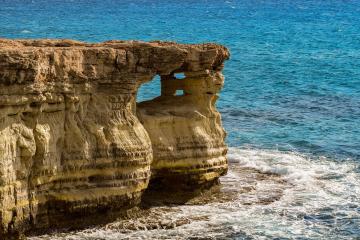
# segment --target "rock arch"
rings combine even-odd
[[[52,227],[78,227],[107,220],[140,203],[142,192],[148,187],[150,177],[163,184],[173,181],[185,186],[195,187],[216,181],[227,170],[225,136],[220,117],[214,105],[223,83],[221,72],[224,61],[230,56],[226,48],[215,44],[186,45],[169,42],[157,42],[115,41],[93,44],[67,40],[0,40],[0,238],[27,231]],[[140,85],[153,79],[156,74],[161,76],[162,92],[160,97],[136,104],[136,95]],[[185,79],[175,79],[174,74],[184,72]],[[174,90],[184,90],[184,96],[174,96]]]

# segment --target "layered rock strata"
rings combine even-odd
[[[227,49],[217,44],[188,45],[165,42],[112,41],[94,44],[65,40],[0,40],[0,237],[32,229],[82,225],[137,205],[140,201],[142,193],[150,182],[178,186],[197,187],[217,180],[227,169],[225,134],[221,124],[220,114],[216,111],[215,102],[223,83],[222,69],[223,63],[229,56]],[[136,96],[140,85],[151,80],[157,75],[161,76],[161,97],[136,104]],[[185,79],[176,79],[176,73],[184,73]],[[178,96],[177,90],[184,91]]]
[[[137,108],[138,116],[148,133],[152,142],[153,152],[153,161],[151,165],[152,180],[157,186],[169,190],[187,189],[191,190],[196,189],[207,183],[212,183],[227,171],[227,161],[226,156],[227,148],[224,142],[225,132],[221,124],[221,118],[215,107],[215,103],[218,97],[217,94],[223,86],[224,78],[218,69],[207,69],[200,71],[185,71],[183,79],[177,79],[173,74],[161,76],[161,96],[149,101],[139,103]]]

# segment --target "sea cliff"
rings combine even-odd
[[[9,237],[19,233],[42,229],[81,226],[96,223],[96,219],[106,219],[139,204],[143,192],[149,186],[179,189],[190,191],[215,183],[227,170],[225,135],[220,115],[214,106],[224,82],[222,73],[223,63],[230,55],[225,47],[214,44],[180,44],[168,42],[111,41],[100,43],[87,43],[68,40],[14,40],[0,39],[0,237]],[[137,91],[142,84],[152,80],[158,74],[161,78],[161,95],[152,100],[136,103]],[[185,78],[177,79],[176,73],[183,73]],[[183,90],[179,96],[177,90]]]

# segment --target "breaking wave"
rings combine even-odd
[[[208,196],[202,196],[182,206],[166,206],[154,207],[146,211],[142,216],[126,220],[120,220],[101,227],[66,233],[58,233],[30,238],[34,240],[45,239],[67,239],[72,240],[89,239],[266,239],[270,238],[293,239],[344,239],[355,238],[360,235],[360,176],[358,163],[348,160],[344,162],[338,162],[325,158],[314,158],[294,152],[284,152],[273,150],[245,149],[231,148],[228,155],[230,166],[228,175],[223,177],[219,189]]]

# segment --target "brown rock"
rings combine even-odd
[[[216,95],[223,85],[222,67],[229,54],[226,48],[215,44],[190,45],[165,42],[112,41],[93,44],[67,40],[15,40],[0,39],[0,238],[24,231],[54,227],[75,227],[94,223],[137,205],[140,201],[141,193],[147,188],[152,171],[154,183],[192,188],[214,181],[227,170],[225,133],[221,125],[220,115],[215,108]],[[152,80],[156,74],[161,76],[162,88],[161,96],[153,100],[136,104],[136,93],[141,84]],[[180,72],[185,74],[185,79],[175,79],[174,74]],[[183,90],[184,94],[175,97],[176,90]]]

